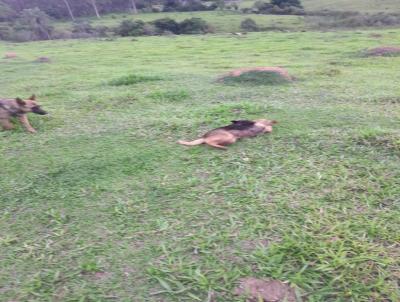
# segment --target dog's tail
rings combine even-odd
[[[179,140],[178,143],[182,145],[191,146],[203,144],[205,142],[203,137],[199,139],[193,141],[189,141],[191,142],[187,141]]]

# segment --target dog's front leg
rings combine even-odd
[[[30,124],[26,115],[23,115],[19,117],[19,120],[21,123],[26,129],[28,131],[31,133],[36,133],[36,131]]]
[[[2,126],[3,130],[9,130],[13,129],[14,126],[13,125],[8,119],[0,119],[0,125]]]

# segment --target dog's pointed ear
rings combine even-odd
[[[18,105],[23,106],[26,104],[25,101],[18,97],[15,99]]]
[[[36,100],[36,98],[35,94],[32,94],[30,98],[28,99],[31,100]]]

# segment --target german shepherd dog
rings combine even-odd
[[[272,126],[278,122],[274,120],[259,119],[254,121],[248,120],[241,120],[233,121],[230,125],[214,129],[210,131],[205,134],[200,138],[193,141],[178,141],[179,144],[190,146],[198,145],[202,144],[206,144],[213,147],[221,149],[228,149],[224,146],[235,143],[238,139],[246,137],[254,137],[260,134],[272,132]]]
[[[11,122],[11,118],[17,117],[23,126],[31,133],[35,133],[36,131],[30,124],[27,117],[27,113],[31,112],[36,114],[43,115],[48,114],[37,104],[35,95],[32,95],[28,100],[22,100],[21,98],[9,99],[0,99],[0,124],[4,130],[9,130],[14,127]]]

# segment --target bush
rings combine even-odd
[[[200,18],[189,18],[191,19],[186,19],[180,23],[179,28],[179,33],[182,34],[199,34],[211,32],[211,29],[207,22]]]
[[[7,25],[0,25],[0,40],[10,40],[11,36],[13,32],[13,30],[11,26]]]
[[[17,41],[42,40],[46,40],[51,39],[51,35],[53,28],[50,24],[50,17],[45,13],[37,8],[32,9],[25,9],[21,11],[18,18],[14,24],[13,28],[15,32],[13,36],[18,37]],[[29,36],[30,36],[29,40],[25,40]]]
[[[259,31],[260,29],[256,22],[252,19],[251,18],[247,18],[241,22],[241,26],[240,26],[242,30],[252,32]]]
[[[134,21],[128,20],[124,20],[124,22],[123,20],[117,29],[116,28],[116,32],[118,35],[125,36],[140,36],[145,34],[145,25],[146,23],[140,20]]]
[[[217,6],[216,4],[208,5],[203,4],[200,0],[190,0],[183,3],[179,0],[167,0],[164,5],[163,10],[165,12],[169,12],[176,11],[180,12],[195,11],[207,11],[214,10],[218,7]]]
[[[203,19],[199,18],[195,18],[187,19],[179,23],[169,18],[163,18],[146,23],[140,20],[135,21],[127,20],[123,21],[118,28],[115,29],[116,34],[123,36],[132,36],[153,35],[169,33],[176,34],[199,34],[211,32],[211,28]]]
[[[269,3],[262,1],[258,1],[254,3],[253,7],[252,12],[262,14],[266,14],[287,15],[305,15],[305,12],[300,3],[296,0],[289,0],[283,1],[279,0],[273,1]],[[289,3],[293,3],[292,5]]]
[[[9,5],[2,2],[0,2],[0,22],[9,21],[10,21],[17,16],[17,12],[10,7]]]
[[[302,4],[301,4],[300,0],[271,0],[271,4],[278,7],[283,8],[292,7],[303,8]]]
[[[163,19],[158,19],[152,22],[157,29],[161,32],[166,32],[164,31],[170,32],[175,34],[179,34],[180,29],[180,25],[174,20],[170,18],[161,18]]]

